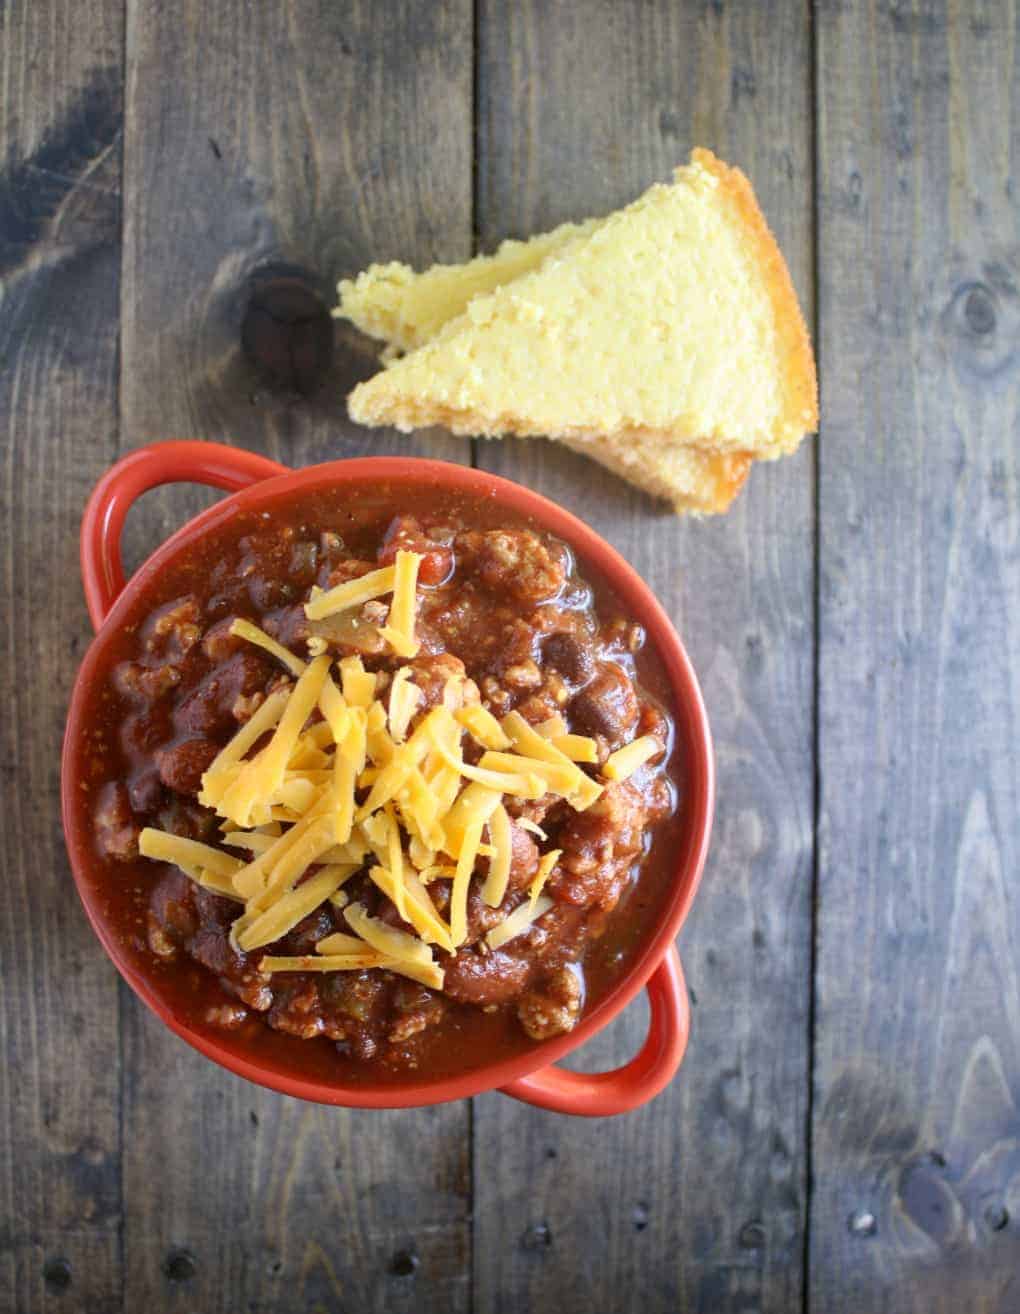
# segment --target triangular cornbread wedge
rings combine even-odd
[[[435,265],[420,274],[400,262],[371,266],[354,280],[342,280],[338,286],[340,303],[333,315],[350,320],[359,330],[386,343],[385,361],[430,341],[448,321],[463,313],[470,301],[540,266],[545,258],[577,237],[587,235],[603,220],[589,219],[580,224],[569,223],[525,241],[507,240],[491,255],[482,255],[460,265]],[[697,448],[672,444],[667,449],[657,435],[632,436],[626,447],[619,450],[594,438],[587,441],[564,440],[565,444],[596,460],[620,476],[673,503],[676,511],[709,514],[725,512],[746,481],[752,458],[704,452]],[[635,478],[634,465],[642,465],[643,478]]]
[[[580,227],[569,226],[491,257],[415,277],[402,271],[397,282],[374,270],[344,290],[341,313],[400,345],[434,334],[428,343],[357,389],[350,398],[351,417],[366,423],[390,423],[404,429],[438,423],[463,433],[547,434],[568,442],[656,495],[670,497],[678,509],[723,510],[744,481],[750,457],[771,458],[793,449],[817,419],[812,353],[785,266],[761,216],[746,178],[698,150],[671,186],[656,186],[624,211]],[[494,293],[475,295],[462,315],[436,327],[477,289],[500,284]],[[391,293],[385,316],[371,313],[383,286]]]

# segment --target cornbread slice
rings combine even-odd
[[[602,221],[594,218],[579,224],[567,223],[527,241],[506,240],[495,253],[458,265],[435,265],[419,275],[401,262],[371,266],[354,280],[343,280],[338,286],[340,302],[333,316],[350,320],[361,331],[386,343],[385,361],[429,341],[450,320],[463,313],[474,296],[492,291],[542,264],[550,253],[593,231]],[[721,455],[670,442],[668,449],[658,435],[633,435],[626,446],[618,449],[597,440],[564,440],[564,444],[601,463],[616,474],[673,503],[677,513],[718,514],[726,511],[747,480],[752,458],[746,455]],[[634,465],[642,466],[643,478],[635,478]]]
[[[353,419],[368,424],[391,424],[405,430],[439,423],[458,433],[554,436],[622,471],[634,482],[682,503],[690,489],[673,489],[672,467],[687,469],[695,447],[739,457],[772,458],[793,450],[818,421],[812,351],[786,268],[743,175],[704,151],[694,151],[690,165],[677,169],[674,184],[654,186],[633,204],[545,251],[538,266],[472,301],[423,345],[353,391],[348,404]],[[668,450],[671,457],[652,473],[646,467]],[[739,459],[718,484],[732,483]]]
[[[418,275],[408,265],[397,262],[372,265],[354,280],[342,280],[338,286],[340,302],[333,315],[350,320],[361,331],[388,344],[394,352],[408,352],[433,339],[445,324],[461,313],[475,296],[486,294],[538,267],[552,251],[559,249],[577,237],[589,234],[602,221],[593,219],[580,224],[567,223],[527,241],[505,240],[493,255],[477,257],[462,265],[435,265]]]

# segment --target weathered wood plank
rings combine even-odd
[[[812,849],[813,506],[811,445],[795,460],[755,472],[737,508],[722,522],[682,523],[586,462],[541,441],[480,445],[481,462],[546,492],[606,534],[651,582],[683,633],[702,678],[717,741],[720,805],[710,870],[680,945],[697,999],[690,1052],[678,1081],[653,1106],[610,1123],[571,1122],[490,1096],[476,1102],[476,1305],[482,1313],[515,1309],[647,1311],[686,1309],[789,1311],[801,1307]],[[703,143],[748,169],[783,246],[807,309],[812,303],[809,22],[802,5],[499,4],[480,5],[479,230],[483,246],[624,203]],[[587,1049],[585,1066],[611,1067],[635,1052],[644,1024],[640,1009]]]
[[[238,346],[252,275],[268,265],[297,266],[331,303],[335,279],[376,258],[462,258],[471,241],[471,6],[464,0],[426,6],[219,3],[166,6],[147,0],[129,4],[122,400],[125,447],[166,435],[226,439],[297,465],[359,451],[421,451],[467,460],[469,444],[444,437],[416,441],[355,430],[346,419],[344,397],[354,378],[375,368],[369,353],[338,334],[336,356],[319,390],[306,397],[272,393],[262,385]],[[467,1106],[377,1115],[310,1108],[234,1080],[184,1048],[131,1002],[126,1010],[125,1165],[127,1308],[218,1311],[335,1308],[454,1310],[466,1308],[469,1249],[469,1118]],[[192,494],[148,498],[141,521],[146,546],[199,499]]]
[[[41,0],[37,5],[0,8],[0,512],[4,657],[0,667],[0,791],[0,1053],[0,1310],[28,1314],[57,1307],[97,1312],[120,1308],[120,1110],[116,975],[93,937],[74,893],[60,825],[59,760],[67,696],[89,630],[77,570],[77,527],[88,488],[115,451],[122,97],[122,7],[118,0],[76,4]]]
[[[1020,449],[1020,228],[1017,221],[1020,29],[1016,4],[819,5],[818,32],[821,352],[826,421],[821,472],[820,781],[820,883],[811,1268],[811,1307],[994,1314],[1017,1308],[1020,1261],[1020,904],[1014,879],[1020,857],[1020,781],[1016,744],[1020,697],[1020,586],[1018,456]]]

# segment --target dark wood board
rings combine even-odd
[[[564,1120],[491,1095],[476,1101],[474,1166],[476,1308],[486,1313],[524,1308],[561,1311],[793,1310],[801,1304],[813,814],[813,445],[793,460],[755,471],[742,499],[725,521],[684,522],[581,459],[543,441],[478,445],[479,462],[549,494],[604,533],[653,585],[683,634],[702,679],[716,738],[721,805],[706,880],[679,945],[697,999],[689,1054],[674,1085],[651,1106],[613,1121]],[[704,144],[749,171],[789,261],[806,309],[812,309],[812,187],[809,14],[801,5],[499,4],[480,4],[477,225],[481,247],[620,205]],[[585,1067],[614,1067],[637,1050],[645,1024],[645,1010],[634,1009],[585,1050]]]
[[[1014,1314],[1020,1262],[1020,918],[1014,880],[1020,848],[1020,785],[1016,749],[1020,596],[1020,252],[1015,143],[1020,125],[1018,5],[886,0],[528,3],[298,3],[0,0],[0,588],[7,640],[2,670],[0,952],[0,1312],[397,1310],[834,1311]],[[221,438],[296,465],[359,452],[419,452],[467,461],[471,445],[441,434],[366,433],[345,419],[345,392],[376,367],[370,346],[338,324],[320,386],[273,391],[240,350],[241,327],[256,283],[288,273],[330,306],[336,279],[376,259],[445,260],[627,201],[698,145],[708,145],[750,173],[811,319],[816,267],[825,433],[793,459],[758,471],[726,520],[683,523],[581,459],[543,442],[475,445],[475,459],[558,498],[609,537],[651,582],[675,618],[701,675],[717,741],[721,809],[705,884],[679,943],[696,999],[691,1047],[677,1082],[652,1106],[613,1121],[574,1122],[495,1096],[428,1111],[361,1114],[302,1105],[223,1074],[170,1035],[117,981],[74,897],[59,822],[59,751],[68,691],[89,634],[77,571],[77,525],[88,489],[117,454],[159,437]],[[147,495],[128,527],[130,564],[213,495],[183,487]],[[623,1063],[641,1042],[648,1010],[639,1002],[575,1060],[588,1071]]]
[[[1020,560],[1017,549],[1020,373],[1020,234],[1016,145],[1020,129],[1019,28],[1014,4],[822,5],[818,9],[820,316],[825,423],[820,484],[820,870],[810,1307],[816,1309],[1005,1314],[1020,1307],[1020,935],[1020,778],[1017,753]]]
[[[372,354],[337,331],[337,355],[320,388],[306,397],[267,390],[240,349],[240,333],[254,278],[267,266],[297,269],[331,306],[335,281],[375,258],[460,258],[471,242],[471,11],[465,0],[428,6],[207,3],[170,6],[132,1],[128,6],[122,386],[123,448],[157,438],[184,436],[235,442],[296,466],[360,452],[405,451],[468,459],[469,443],[440,436],[409,439],[357,431],[345,418],[344,397],[355,378],[375,368]],[[124,1117],[125,1305],[130,1310],[279,1311],[346,1308],[426,1311],[467,1309],[470,1199],[468,1105],[376,1115],[311,1107],[258,1089],[211,1067],[127,998],[124,1005],[127,1070]],[[131,540],[136,557],[202,501],[201,494],[179,490],[147,497]]]
[[[98,947],[74,892],[60,825],[59,762],[66,699],[89,632],[77,571],[77,524],[90,486],[115,453],[117,437],[116,361],[120,248],[120,192],[122,7],[118,0],[0,8],[0,446],[0,506],[4,652],[0,670],[2,814],[0,825],[0,1037],[0,1309],[25,1314],[59,1307],[97,1313],[121,1306],[120,1057],[116,974]]]

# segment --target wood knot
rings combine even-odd
[[[901,1172],[898,1187],[899,1201],[905,1216],[941,1247],[955,1234],[961,1220],[961,1206],[945,1175],[946,1165],[945,1158],[936,1152],[907,1163]]]
[[[254,279],[241,330],[241,342],[244,353],[267,385],[277,390],[306,397],[317,390],[329,370],[333,355],[333,323],[329,310],[311,278],[294,272],[264,271]]]
[[[970,331],[978,336],[994,332],[997,320],[995,300],[990,290],[982,284],[976,284],[969,289],[963,304],[963,313],[966,324]]]
[[[69,1261],[62,1257],[54,1257],[45,1262],[42,1270],[45,1283],[52,1289],[58,1291],[66,1290],[71,1284],[72,1278],[72,1270]]]
[[[951,344],[954,355],[974,373],[985,379],[996,376],[1016,362],[1020,355],[1020,294],[1011,270],[1002,263],[990,262],[982,267],[982,278],[963,281],[956,285],[940,318],[943,332]]]

